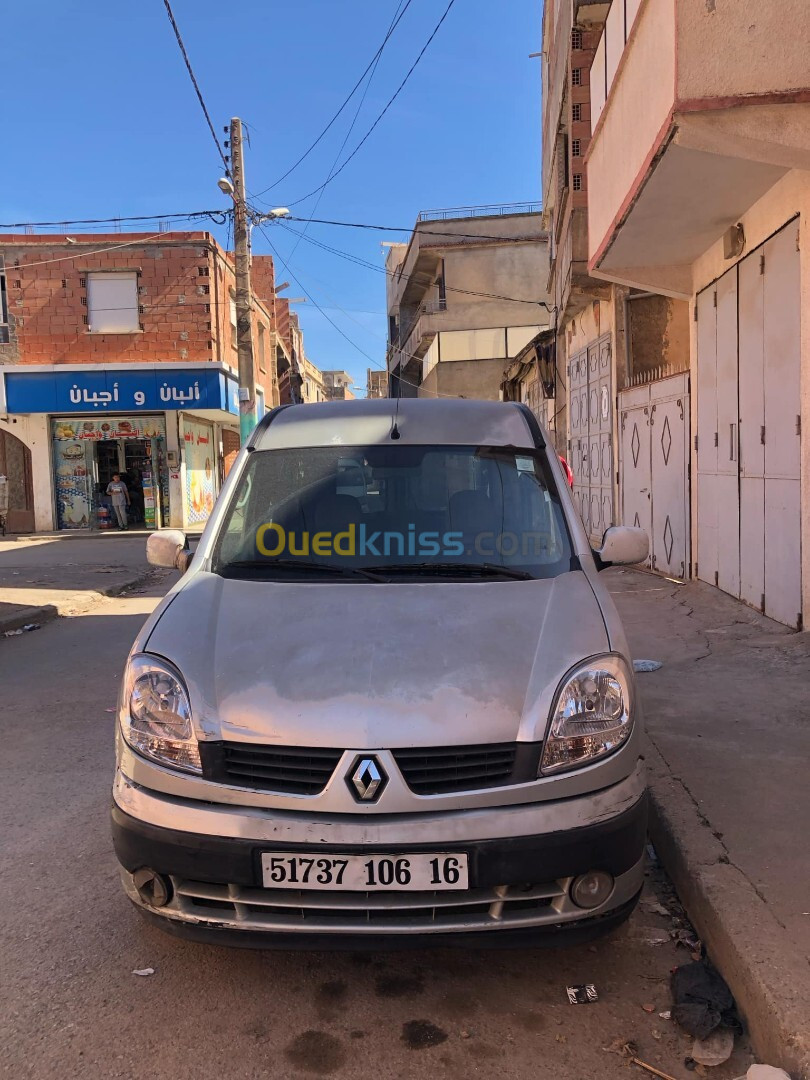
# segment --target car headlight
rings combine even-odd
[[[198,742],[194,733],[188,694],[179,672],[168,662],[140,653],[130,659],[124,677],[119,712],[122,733],[127,743],[140,754],[164,765],[198,774],[202,772]]]
[[[617,656],[607,655],[586,661],[567,676],[557,695],[538,773],[545,774],[584,766],[613,752],[629,738],[633,723],[632,678],[624,661]]]

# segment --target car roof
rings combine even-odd
[[[535,448],[544,442],[539,426],[527,408],[517,403],[459,399],[416,399],[402,398],[341,401],[284,406],[274,410],[262,419],[250,439],[250,445],[259,450],[332,445],[367,445],[391,442],[394,424],[402,444],[423,445],[484,445]]]

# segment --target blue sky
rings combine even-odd
[[[161,0],[125,4],[103,0],[32,0],[5,7],[2,27],[7,114],[5,167],[0,185],[0,221],[51,220],[198,210],[227,204],[215,185],[223,170],[185,70]],[[315,217],[410,227],[421,209],[540,199],[540,67],[527,55],[540,49],[542,0],[458,0],[405,89],[355,158],[324,191]],[[403,0],[229,0],[173,0],[174,11],[218,134],[232,115],[240,115],[249,126],[246,172],[249,190],[259,192],[286,171],[319,133],[375,54]],[[302,240],[290,260],[290,269],[345,334],[382,366],[385,352],[385,280],[383,275],[349,263]],[[355,146],[401,81],[447,5],[445,0],[412,0],[377,67],[343,156]],[[262,198],[283,206],[305,195],[327,177],[359,103],[363,88],[302,166]],[[310,358],[322,368],[346,368],[362,386],[370,362],[309,303],[298,305]],[[381,240],[404,236],[312,225],[308,235],[382,266]],[[289,257],[297,238],[275,225],[269,233],[281,257]],[[301,217],[313,213],[314,197],[293,208]],[[254,234],[256,252],[270,251],[263,236]],[[286,295],[303,295],[295,281]],[[279,281],[291,274],[278,267]]]

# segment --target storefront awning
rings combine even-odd
[[[152,364],[31,366],[17,365],[0,368],[0,413],[16,414],[35,413],[85,413],[202,410],[216,410],[232,415],[239,414],[238,387],[236,379],[223,365],[217,363],[176,365]]]

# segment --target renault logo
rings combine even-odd
[[[374,802],[379,798],[387,782],[388,777],[377,759],[373,757],[365,757],[357,759],[348,778],[357,798],[364,802]]]

